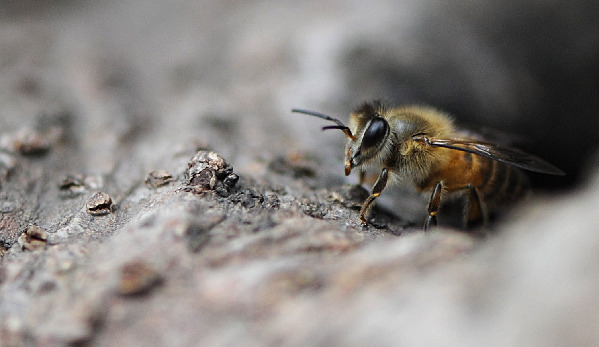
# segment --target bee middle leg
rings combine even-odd
[[[441,202],[442,185],[441,182],[437,182],[434,187],[427,208],[428,215],[425,221],[424,230],[426,231],[432,226],[437,226],[437,214],[439,210]]]
[[[383,168],[376,181],[373,187],[370,195],[365,201],[360,211],[360,220],[362,224],[367,225],[367,217],[372,206],[375,200],[382,192],[386,186],[388,179],[388,168]]]

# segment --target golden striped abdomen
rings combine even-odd
[[[519,169],[513,166],[483,157],[474,155],[472,160],[479,161],[478,172],[474,172],[473,175],[479,175],[480,179],[475,186],[478,190],[487,205],[496,205],[498,206],[511,204],[525,197],[531,187],[527,176]]]
[[[454,151],[450,150],[447,154],[450,159],[437,167],[430,176],[419,188],[423,190],[430,190],[436,182],[442,182],[445,192],[449,193],[463,191],[471,187],[476,188],[482,199],[490,207],[497,207],[513,203],[524,197],[529,191],[529,181],[527,176],[518,168],[484,157],[466,152]]]

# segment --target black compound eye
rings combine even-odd
[[[388,131],[388,124],[386,120],[380,117],[374,117],[371,121],[368,127],[364,133],[361,145],[362,148],[371,148],[377,146],[385,137]]]

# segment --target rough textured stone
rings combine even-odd
[[[590,154],[596,147],[597,72],[598,5],[591,2],[552,4],[516,1],[499,4],[461,1],[446,5],[435,2],[381,0],[368,5],[340,1],[274,2],[143,2],[103,0],[88,2],[27,0],[0,4],[0,330],[0,346],[261,345],[454,345],[458,346],[553,345],[598,345],[599,307],[599,222],[594,211],[599,190],[598,166]],[[480,123],[527,135],[533,143],[529,148],[566,170],[570,176],[562,181],[533,175],[538,187],[579,187],[559,194],[540,191],[482,238],[443,226],[424,234],[421,229],[427,199],[402,187],[386,190],[373,211],[374,223],[364,227],[358,221],[359,209],[371,186],[359,187],[355,177],[344,178],[342,136],[337,132],[321,133],[319,121],[289,112],[292,107],[311,108],[346,120],[344,114],[364,99],[385,98],[395,103],[423,101],[455,113],[458,120]]]

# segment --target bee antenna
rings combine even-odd
[[[334,129],[339,129],[343,131],[350,139],[354,140],[355,138],[351,132],[351,130],[339,120],[335,118],[329,116],[318,112],[300,109],[294,109],[290,110],[295,113],[299,113],[309,115],[316,117],[336,123],[338,125],[332,126],[326,126],[321,129],[325,130]]]

